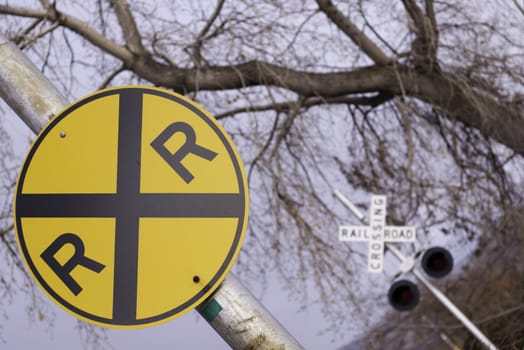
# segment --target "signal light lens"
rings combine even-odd
[[[408,280],[397,280],[390,288],[388,294],[389,303],[393,306],[392,307],[399,311],[410,311],[415,308],[418,304],[420,299],[420,294],[417,286],[412,282]]]
[[[453,267],[453,258],[451,254],[447,249],[440,247],[432,247],[424,252],[422,259],[421,265],[427,275],[434,278],[441,278],[449,274]]]

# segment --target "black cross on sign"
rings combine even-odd
[[[34,144],[22,169],[17,189],[15,214],[19,241],[25,260],[36,279],[49,295],[75,315],[98,324],[112,326],[130,326],[145,325],[173,317],[186,310],[214,290],[225,276],[237,254],[243,239],[247,217],[247,189],[242,165],[231,143],[218,124],[194,105],[178,95],[147,87],[128,87],[101,91],[72,105],[49,124]],[[225,259],[216,269],[214,276],[209,280],[202,281],[196,270],[192,276],[190,283],[202,283],[197,292],[172,310],[144,318],[137,319],[137,285],[138,267],[145,257],[139,256],[139,221],[143,218],[233,218],[238,221],[234,230],[234,238],[230,248],[224,253]],[[99,99],[118,94],[118,134],[114,136],[117,143],[116,193],[44,193],[45,189],[36,193],[28,193],[23,189],[31,161],[46,138],[67,117],[83,106]],[[24,218],[111,218],[115,219],[114,240],[114,264],[112,317],[101,317],[88,310],[83,310],[70,301],[73,295],[80,297],[89,288],[98,288],[93,285],[85,285],[72,274],[76,271],[96,275],[104,272],[107,262],[98,260],[89,255],[98,247],[87,246],[75,232],[56,232],[56,239],[46,244],[43,251],[31,253],[24,232]],[[229,157],[233,165],[233,177],[239,193],[146,193],[141,191],[141,166],[143,147],[151,147],[162,160],[188,184],[200,176],[188,165],[184,165],[185,157],[198,157],[212,171],[217,157]],[[199,118],[213,131],[225,148],[225,154],[206,146],[206,140],[199,140],[199,131],[173,114],[171,123],[162,127],[163,131],[153,139],[143,142],[143,119],[153,117],[143,115],[145,95],[149,95],[167,99],[184,107],[192,118]],[[37,263],[37,259],[42,259],[66,287],[69,296],[41,273],[41,261]],[[166,144],[177,132],[185,137],[185,143],[177,149],[170,151]],[[73,248],[74,254],[67,259],[59,258],[60,250],[67,245]],[[170,235],[193,235],[199,232],[169,232]]]

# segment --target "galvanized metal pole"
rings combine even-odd
[[[197,309],[225,341],[234,349],[267,350],[271,349],[288,350],[303,349],[299,344],[243,285],[231,272],[226,279],[214,294]],[[22,120],[36,133],[40,132],[52,117],[57,114],[68,105],[68,101],[64,97],[19,49],[0,33],[0,95]]]
[[[393,244],[387,243],[385,245],[386,249],[390,250],[393,254],[402,263],[407,263],[411,266],[410,270],[426,287],[437,299],[444,306],[469,330],[473,336],[474,336],[486,347],[491,350],[497,350],[497,347],[478,329],[474,323],[469,320],[466,315],[464,315],[458,307],[452,303],[450,299],[428,280],[414,265],[414,261],[411,261],[412,259],[405,257]],[[365,224],[369,224],[367,219],[353,203],[339,191],[335,189],[334,193],[350,210],[359,220]]]
[[[219,289],[205,302],[196,309],[234,350],[249,349],[271,350],[276,349],[297,350],[303,348],[287,331],[243,285],[234,274],[229,273]]]
[[[37,133],[47,124],[50,119],[68,105],[68,101],[64,97],[35,66],[13,43],[9,41],[0,32],[0,95],[6,102],[33,132]]]

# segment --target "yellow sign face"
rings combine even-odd
[[[233,144],[218,122],[199,106],[180,95],[151,87],[122,87],[100,91],[71,105],[51,122],[36,139],[21,170],[15,198],[15,220],[19,246],[26,263],[36,281],[57,304],[76,317],[98,325],[115,328],[138,328],[166,321],[182,314],[197,306],[219,286],[238,255],[247,225],[248,203],[247,182],[241,161]]]

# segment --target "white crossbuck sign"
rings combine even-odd
[[[414,242],[416,238],[416,231],[415,227],[407,226],[386,226],[385,220],[386,216],[386,196],[373,195],[371,201],[369,226],[340,226],[339,231],[339,240],[344,241],[369,242],[368,259],[368,270],[371,272],[383,272],[384,242]]]

